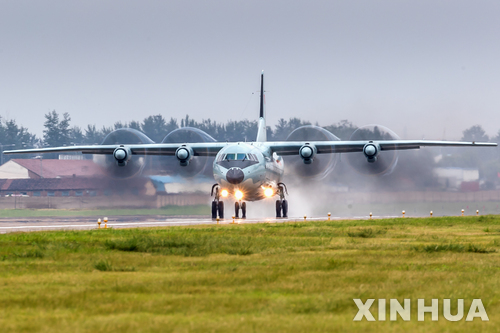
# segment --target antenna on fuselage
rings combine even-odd
[[[265,117],[264,106],[265,99],[264,94],[264,71],[262,71],[261,76],[261,80],[260,101],[260,111],[258,123],[258,130],[256,140],[256,142],[266,142],[267,140],[267,133]]]

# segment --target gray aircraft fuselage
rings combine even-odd
[[[216,156],[213,165],[213,172],[215,180],[220,186],[222,190],[227,190],[229,194],[234,195],[238,190],[242,192],[243,196],[242,200],[249,201],[253,201],[260,200],[266,197],[264,190],[270,187],[275,195],[279,183],[284,172],[284,162],[282,158],[275,153],[272,153],[270,148],[265,143],[255,142],[248,143],[243,142],[229,144],[221,149]]]

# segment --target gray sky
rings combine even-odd
[[[258,116],[258,100],[259,78],[262,68],[266,73],[267,107],[268,123],[273,126],[279,118],[297,117],[324,125],[347,119],[359,126],[376,123],[387,126],[404,138],[443,139],[458,139],[464,129],[476,124],[482,125],[490,136],[500,131],[500,1],[390,1],[191,1],[134,1],[0,0],[0,115],[15,121],[42,136],[44,114],[52,110],[71,113],[72,125],[85,126],[91,124],[111,126],[115,121],[143,120],[146,116],[156,114],[181,119],[187,114],[196,119],[209,118],[218,121],[254,119]]]

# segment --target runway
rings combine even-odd
[[[21,232],[29,232],[49,230],[87,230],[98,229],[97,219],[89,217],[56,217],[52,218],[48,217],[42,218],[6,218],[0,219],[0,233]],[[177,226],[200,225],[208,225],[217,224],[217,221],[206,217],[193,216],[183,217],[179,216],[175,217],[145,216],[121,216],[109,218],[108,223],[101,222],[101,228],[131,228],[154,227]],[[234,224],[263,223],[280,223],[328,220],[328,216],[318,217],[307,217],[305,220],[303,216],[301,217],[277,218],[273,217],[267,218],[258,218],[234,219]],[[366,216],[352,217],[333,217],[332,215],[331,220],[362,219],[370,218]],[[233,224],[233,218],[228,218],[218,221],[222,225]],[[384,216],[384,218],[392,218],[396,216]],[[383,218],[375,216],[372,218]]]

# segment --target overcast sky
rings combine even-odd
[[[85,126],[91,124],[111,126],[115,121],[143,120],[147,116],[155,114],[181,119],[187,114],[198,120],[209,118],[218,121],[254,119],[258,116],[258,96],[260,71],[265,70],[268,125],[274,125],[280,118],[299,117],[325,126],[347,118],[358,126],[375,123],[387,126],[404,138],[459,139],[463,130],[475,124],[481,124],[490,136],[500,131],[500,1],[405,1],[401,0],[365,1],[175,1],[136,1],[0,0],[0,116],[16,121],[38,135],[42,136],[44,115],[53,110],[71,113],[72,125]]]

